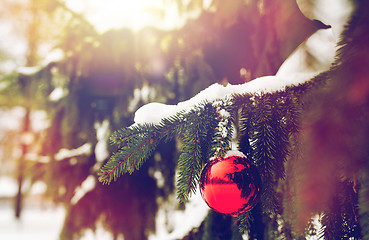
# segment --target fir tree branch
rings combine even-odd
[[[173,138],[178,132],[182,131],[181,128],[185,123],[181,118],[180,114],[164,120],[159,125],[147,124],[133,126],[116,131],[111,138],[112,143],[118,145],[119,149],[116,153],[112,155],[108,162],[101,168],[99,181],[106,183],[110,183],[112,180],[116,181],[118,177],[127,172],[132,173],[135,169],[139,169],[142,165],[151,155],[161,140],[167,141]]]
[[[324,210],[323,216],[321,221],[322,227],[320,233],[320,237],[326,239],[361,239],[361,233],[359,224],[357,216],[358,216],[358,208],[356,207],[358,204],[358,195],[353,189],[353,184],[347,180],[341,181],[337,179],[335,187],[336,192],[333,197],[328,204],[328,208]]]
[[[359,214],[361,233],[364,240],[368,240],[369,238],[369,197],[368,199],[369,193],[369,165],[367,164],[366,167],[362,172],[361,175],[361,187],[359,190],[359,196],[358,203],[360,207],[359,210]],[[366,161],[368,163],[369,162],[369,158],[367,158]]]
[[[191,193],[195,192],[200,176],[202,167],[202,163],[215,156],[223,156],[230,148],[230,142],[232,135],[232,114],[225,109],[232,104],[219,101],[220,102],[208,103],[202,103],[195,107],[186,117],[187,123],[185,128],[186,130],[182,136],[184,146],[178,162],[179,177],[177,184],[177,198],[182,202],[186,201]],[[211,139],[211,146],[208,145],[209,139]]]
[[[117,130],[112,134],[110,138],[110,142],[112,145],[116,145],[121,146],[125,145],[133,141],[131,140],[139,138],[144,134],[149,134],[152,130],[154,126],[153,124],[142,124],[144,125],[139,125],[125,128]]]
[[[158,137],[153,134],[144,138],[138,139],[132,147],[128,145],[123,147],[116,153],[110,158],[109,162],[102,167],[99,180],[105,183],[109,183],[113,180],[116,181],[118,177],[127,172],[132,173],[136,167],[137,170],[143,163],[151,154],[151,153],[157,146],[158,142],[153,140],[154,137]]]
[[[284,131],[281,132],[280,124],[284,124],[279,115],[274,96],[270,94],[266,94],[261,96],[256,96],[253,108],[252,108],[251,129],[250,135],[251,139],[251,146],[253,150],[253,156],[262,178],[264,191],[263,189],[261,200],[263,207],[265,213],[273,213],[278,207],[278,203],[275,190],[278,180],[284,172],[284,168],[283,164],[286,152],[283,148],[284,147],[280,141],[285,141],[286,137],[280,136],[287,133]],[[281,140],[282,137],[285,140]]]
[[[216,119],[217,114],[215,109],[210,102],[209,104],[205,102],[198,105],[185,116],[186,122],[184,128],[184,132],[180,135],[184,145],[178,163],[177,197],[181,203],[187,201],[190,194],[195,192],[200,176],[202,168],[202,164],[208,160],[205,159],[209,156],[205,153],[212,150],[212,146],[208,146],[209,139],[211,139],[217,122]]]
[[[240,137],[239,142],[239,150],[245,154],[250,160],[250,161],[254,162],[252,148],[250,142],[250,136],[252,129],[253,111],[253,102],[250,95],[245,96],[239,95],[240,96],[235,96],[235,101],[236,105],[241,106],[240,118],[239,123],[239,133]]]
[[[188,132],[192,135],[187,135],[184,139],[184,147],[178,161],[178,165],[179,175],[177,185],[178,189],[177,190],[177,198],[182,202],[186,202],[190,194],[196,192],[196,186],[198,182],[200,176],[202,164],[202,159],[200,141],[198,129],[194,129],[194,132]]]
[[[227,151],[231,148],[230,144],[233,133],[233,128],[232,123],[234,122],[233,115],[230,111],[234,110],[229,106],[233,105],[226,101],[218,101],[217,103],[213,103],[213,107],[215,107],[216,115],[216,119],[218,123],[211,141],[212,143],[209,158],[215,157],[224,156]]]
[[[239,228],[239,232],[244,233],[250,228],[250,224],[252,223],[253,219],[252,215],[251,214],[246,212],[246,213],[243,214],[237,217],[238,226]]]

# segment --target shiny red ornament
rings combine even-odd
[[[221,157],[214,158],[209,162],[207,163],[202,171],[200,179],[200,191],[202,197],[209,207],[218,212],[228,215],[237,216],[251,210],[257,203],[259,199],[261,188],[261,180],[258,172],[256,168],[240,151],[239,154],[228,155],[223,158]]]

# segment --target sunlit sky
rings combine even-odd
[[[128,27],[135,31],[137,31],[146,26],[154,26],[163,29],[171,29],[181,27],[185,21],[186,18],[195,16],[199,13],[183,14],[179,14],[178,8],[174,1],[156,0],[66,0],[67,6],[75,12],[84,14],[89,22],[93,24],[98,32],[102,33],[110,29],[118,29],[124,27]],[[204,3],[209,4],[210,0],[209,0]],[[185,5],[187,1],[183,1]]]

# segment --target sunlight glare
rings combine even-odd
[[[152,26],[163,29],[173,29],[182,26],[185,20],[185,16],[181,17],[174,1],[169,4],[159,0],[138,0],[134,1],[128,0],[66,0],[66,3],[69,8],[78,13],[84,14],[87,20],[94,25],[97,31],[101,33],[105,32],[111,29],[117,29],[125,27],[132,29],[133,31],[137,31],[146,26]]]

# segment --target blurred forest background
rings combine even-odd
[[[178,0],[157,0],[161,4],[143,6],[143,15],[127,1],[118,8],[113,1],[103,1],[111,15],[98,16],[98,3],[93,7],[80,0],[80,7],[75,7],[77,1],[55,0],[1,0],[0,11],[0,166],[0,208],[11,208],[15,218],[22,219],[22,213],[28,207],[39,207],[62,206],[65,211],[65,218],[60,229],[60,239],[81,239],[88,229],[93,231],[103,228],[114,239],[139,240],[153,238],[160,222],[169,233],[173,231],[174,215],[169,211],[181,211],[187,207],[176,202],[174,185],[178,147],[175,141],[160,145],[153,158],[145,163],[141,170],[121,177],[118,181],[106,186],[97,181],[97,172],[113,151],[108,138],[113,131],[132,124],[135,111],[142,105],[153,101],[170,104],[174,104],[190,98],[212,83],[244,83],[257,77],[276,74],[285,60],[293,53],[295,49],[319,29],[331,30],[328,40],[330,46],[336,44],[342,26],[331,22],[312,20],[317,16],[326,16],[322,9],[333,8],[335,20],[346,21],[352,7],[350,2],[340,1],[341,7],[321,5],[325,1],[304,0],[281,0],[236,0],[232,1]],[[290,64],[295,72],[302,71],[319,72],[328,69],[333,59],[332,48],[322,49],[315,56],[306,43],[300,47],[298,60]],[[133,18],[113,19],[114,14],[126,15],[131,14]],[[181,238],[196,239],[189,229]],[[165,213],[162,222],[157,219],[160,211]],[[224,232],[233,230],[229,223],[225,227]],[[15,186],[7,195],[6,190],[10,185]],[[33,186],[38,186],[36,193],[32,191]]]

